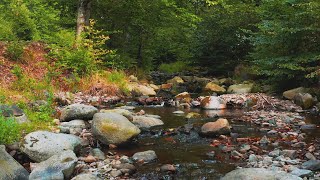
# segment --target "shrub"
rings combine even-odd
[[[183,71],[189,70],[190,68],[188,64],[188,63],[181,61],[177,61],[177,62],[166,64],[165,63],[160,65],[159,70],[164,72],[171,73],[175,73]]]
[[[17,41],[13,41],[8,44],[5,56],[9,59],[15,61],[21,60],[24,52],[24,46],[22,42]]]
[[[100,68],[102,66],[109,66],[116,67],[117,62],[116,61],[119,57],[114,50],[106,49],[106,43],[109,37],[103,34],[101,30],[94,29],[95,21],[91,20],[90,22],[90,26],[86,27],[86,31],[82,35],[83,37],[80,42],[76,42],[74,38],[74,32],[63,30],[55,35],[58,38],[50,40],[55,44],[51,45],[51,49],[50,56],[55,59],[57,59],[57,63],[59,67],[70,71],[74,74],[82,76],[89,75]]]
[[[2,14],[1,16],[0,14],[0,30],[1,28],[0,35],[0,40],[12,40],[16,39],[15,34],[13,32],[13,23],[6,20],[5,19]]]
[[[20,128],[18,123],[12,118],[5,118],[0,112],[0,144],[10,144],[14,142],[18,141],[21,135],[20,132]]]
[[[111,95],[122,95],[120,94],[125,93],[128,91],[127,88],[126,76],[124,72],[120,71],[111,71],[113,72],[105,71],[100,71],[90,75],[83,78],[79,81],[79,89],[80,91],[94,95],[102,95],[106,94]]]

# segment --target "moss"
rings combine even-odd
[[[101,129],[102,133],[108,133],[106,134],[113,133],[114,133],[118,131],[119,129],[119,128],[116,124],[112,124],[108,123],[109,124],[103,123],[101,125]]]

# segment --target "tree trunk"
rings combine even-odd
[[[137,60],[138,67],[142,67],[143,64],[141,63],[143,63],[142,58],[143,58],[142,55],[143,43],[143,39],[141,33],[140,35],[138,47]]]
[[[86,7],[85,14],[85,26],[89,26],[90,24],[91,9],[92,5],[91,7],[92,1],[93,0],[88,0]]]
[[[84,30],[84,27],[87,25],[89,25],[89,21],[91,10],[91,6],[92,0],[79,0],[78,6],[77,19],[76,37],[76,47],[81,40],[81,35]]]

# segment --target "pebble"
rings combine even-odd
[[[306,146],[306,143],[304,142],[297,142],[297,143],[290,145],[293,147],[298,148],[302,148]]]
[[[95,157],[100,160],[104,160],[105,159],[105,155],[104,152],[102,152],[99,148],[95,148],[90,150],[90,155],[94,156]]]
[[[239,157],[242,158],[243,156],[241,153],[235,150],[234,149],[231,153],[231,156],[235,157]]]
[[[94,156],[90,155],[89,155],[82,160],[87,163],[91,163],[96,161],[96,158]]]
[[[310,152],[314,152],[315,150],[315,146],[312,145],[308,147],[308,151]]]
[[[123,174],[122,173],[120,170],[112,170],[110,173],[111,176],[113,177],[117,177]]]
[[[173,114],[184,114],[184,112],[182,111],[174,111]]]
[[[287,150],[284,150],[280,153],[286,157],[290,157],[288,158],[292,159],[296,158],[297,154],[297,151],[295,150],[291,150],[285,149]]]
[[[209,157],[212,158],[215,156],[215,151],[212,151],[205,154]]]
[[[274,157],[278,157],[280,154],[280,150],[278,149],[276,149],[272,151],[269,153],[269,156]]]
[[[161,171],[164,172],[175,172],[176,170],[175,166],[171,164],[164,164],[166,165],[162,165],[160,168]]]
[[[307,159],[312,160],[316,160],[315,156],[309,152],[308,151],[305,155]]]
[[[240,150],[238,150],[242,153],[246,153],[245,152],[250,150],[251,149],[250,145],[246,144],[244,144],[240,146]]]
[[[279,132],[275,130],[271,130],[267,132],[267,135],[270,136],[276,136],[278,133]]]
[[[316,129],[316,125],[314,124],[305,124],[307,125],[303,125],[299,128],[302,130],[309,130]]]
[[[123,156],[119,159],[121,162],[122,163],[132,163],[132,159],[131,161],[128,156]]]
[[[261,145],[267,145],[269,142],[270,144],[270,142],[266,136],[263,136],[260,141],[259,141]]]
[[[254,154],[250,154],[249,157],[248,161],[250,162],[254,162],[258,161],[258,159],[256,155]]]
[[[272,164],[273,163],[272,159],[274,158],[267,156],[263,158],[263,164],[268,166]]]

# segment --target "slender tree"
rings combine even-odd
[[[78,43],[81,39],[81,34],[84,30],[84,27],[89,25],[89,20],[91,12],[91,8],[92,0],[79,0],[78,5],[77,19],[76,36],[76,42]]]

